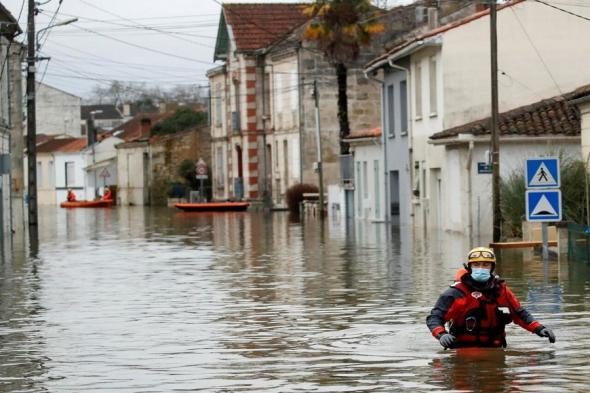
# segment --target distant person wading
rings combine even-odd
[[[440,296],[426,320],[427,325],[433,335],[444,348],[479,347],[506,347],[505,326],[513,321],[525,329],[542,337],[547,337],[551,343],[555,343],[555,336],[553,332],[534,319],[532,315],[522,306],[503,280],[493,274],[496,264],[496,257],[490,248],[478,247],[471,250],[468,255],[468,260],[464,267],[456,276],[457,281]],[[499,307],[508,309],[509,313],[503,313]],[[448,330],[444,325],[448,323]]]

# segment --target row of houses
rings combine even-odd
[[[215,196],[220,199],[235,197],[261,201],[269,195],[274,207],[283,207],[285,190],[296,182],[318,183],[313,168],[316,160],[315,117],[311,87],[315,80],[320,84],[320,120],[326,184],[329,190],[328,214],[380,222],[389,221],[424,229],[435,228],[466,233],[473,238],[489,237],[491,230],[491,176],[489,172],[490,126],[490,23],[488,6],[469,2],[456,8],[444,8],[448,2],[418,2],[386,12],[382,18],[387,31],[350,66],[348,85],[349,112],[352,131],[346,140],[351,145],[351,155],[340,156],[336,107],[335,71],[315,45],[301,35],[309,21],[301,13],[301,5],[275,4],[254,5],[226,4],[222,9],[214,58],[224,63],[208,72],[212,96],[212,149]],[[571,10],[561,10],[533,0],[511,0],[498,6],[498,49],[500,108],[501,176],[521,168],[525,157],[560,153],[576,157],[587,154],[583,138],[587,113],[585,98],[590,80],[584,70],[590,62],[590,43],[580,38],[590,33],[590,24]]]
[[[38,205],[58,205],[65,200],[68,190],[72,190],[80,200],[92,200],[103,194],[105,187],[111,188],[116,194],[117,203],[123,205],[147,205],[157,203],[165,203],[168,191],[167,182],[180,181],[177,169],[183,160],[195,161],[199,158],[210,161],[210,130],[206,127],[196,127],[169,135],[154,135],[152,131],[156,125],[173,115],[174,112],[155,112],[151,113],[139,113],[127,121],[110,130],[98,133],[98,140],[92,140],[92,132],[86,137],[72,137],[68,135],[37,135],[37,171]],[[164,188],[158,189],[159,183]]]

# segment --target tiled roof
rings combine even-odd
[[[55,138],[48,141],[37,146],[36,153],[44,153],[67,152],[77,152],[81,151],[86,147],[87,143],[86,138]]]
[[[56,135],[38,134],[36,134],[36,145],[39,145],[44,143],[56,137]]]
[[[370,68],[382,62],[398,52],[408,47],[413,44],[428,38],[434,37],[442,33],[469,23],[480,18],[488,15],[490,11],[487,8],[486,10],[478,12],[462,19],[446,24],[422,34],[410,36],[402,42],[395,46],[390,50],[384,54],[370,61],[364,68]],[[497,6],[498,11],[522,2],[527,0],[513,0],[511,1]]]
[[[141,124],[143,119],[149,119],[151,122],[151,128],[159,122],[172,115],[174,113],[140,113],[128,121],[117,127],[112,130],[111,134],[127,142],[131,142],[149,137],[148,133],[144,132]],[[117,131],[123,131],[120,133]]]
[[[310,19],[303,14],[303,10],[308,5],[300,3],[288,3],[244,4],[235,3],[231,4],[224,4],[223,9],[225,20],[231,27],[238,51],[250,51],[267,47],[272,43]]]
[[[372,138],[377,138],[381,136],[382,132],[380,127],[376,127],[374,128],[357,130],[351,131],[349,135],[345,138],[348,139]]]
[[[121,113],[117,109],[115,106],[116,105],[109,104],[105,105],[85,105],[81,106],[81,119],[86,120],[90,118],[90,112],[95,111],[100,111],[103,113],[96,113],[94,116],[95,119],[104,119],[108,120],[113,119],[121,119],[122,117]]]
[[[498,124],[500,136],[527,136],[531,137],[542,136],[578,136],[581,132],[580,114],[578,108],[567,101],[590,95],[590,85],[586,85],[570,93],[520,107],[500,114]],[[455,137],[461,134],[471,134],[477,136],[490,134],[490,117],[472,122],[433,134],[429,139],[436,140]]]

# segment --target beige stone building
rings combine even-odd
[[[268,207],[285,207],[285,192],[291,185],[301,182],[317,184],[316,163],[318,159],[313,84],[317,83],[319,92],[321,135],[324,175],[324,185],[341,184],[341,162],[351,164],[349,157],[341,157],[337,103],[338,91],[335,69],[315,43],[304,39],[303,33],[309,20],[302,13],[305,4],[225,4],[222,9],[214,58],[224,63],[209,71],[211,98],[213,181],[214,199],[244,199],[266,201]],[[379,127],[381,120],[380,93],[381,86],[366,79],[363,65],[383,50],[383,44],[427,22],[425,12],[430,1],[420,1],[410,6],[400,7],[383,13],[381,17],[387,31],[375,40],[371,47],[362,48],[359,58],[348,65],[348,111],[351,130]]]

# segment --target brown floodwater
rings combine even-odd
[[[413,235],[407,230],[371,223],[348,225],[327,222],[322,228],[316,221],[291,222],[286,213],[186,214],[163,208],[135,208],[94,209],[40,209],[40,247],[37,256],[17,247],[4,253],[0,268],[0,392],[166,392],[183,391],[230,392],[580,392],[587,391],[590,380],[590,291],[590,268],[586,264],[553,260],[545,265],[538,256],[515,251],[502,254],[499,271],[522,302],[543,323],[554,329],[558,341],[554,344],[509,324],[507,350],[444,351],[425,327],[425,318],[439,294],[449,285],[469,246],[462,236],[445,234]]]

